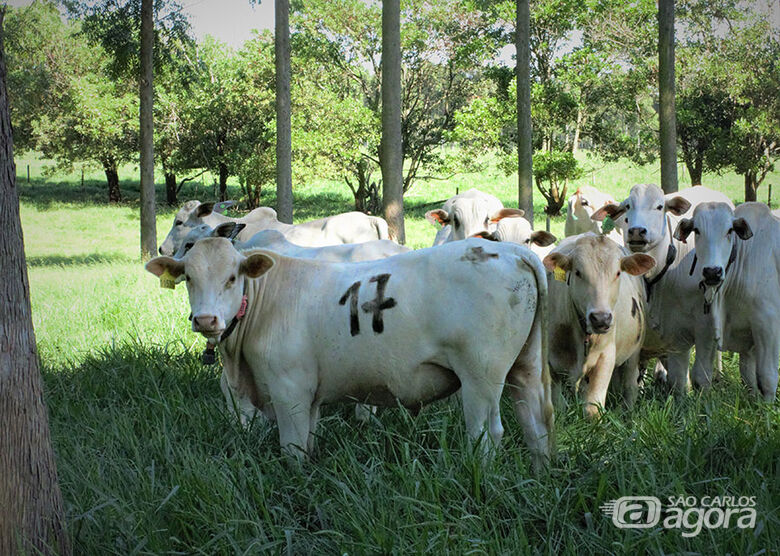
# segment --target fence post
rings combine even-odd
[[[27,164],[27,182],[29,185],[30,181],[30,166],[31,165]]]
[[[772,189],[772,185],[770,182],[768,185],[768,191],[767,204],[770,209],[771,209],[771,203]]]

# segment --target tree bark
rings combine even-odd
[[[518,207],[525,211],[525,216],[533,227],[533,176],[532,165],[533,149],[532,142],[530,56],[530,13],[529,0],[517,0],[516,15],[516,38],[517,64],[516,68],[517,80],[517,112],[518,116],[517,129],[518,171]]]
[[[401,59],[400,36],[400,0],[385,0],[382,4],[382,131],[380,155],[383,183],[383,196],[384,214],[392,236],[401,244],[405,243],[404,209],[403,202],[403,166],[401,104]]]
[[[659,0],[658,5],[659,40],[659,113],[660,135],[661,177],[662,190],[666,193],[678,192],[677,168],[675,98],[675,69],[674,0]]]
[[[117,168],[116,162],[112,161],[104,162],[104,170],[107,181],[109,202],[119,202],[122,200]]]
[[[153,0],[141,0],[141,31],[139,88],[140,104],[140,237],[141,259],[145,261],[155,255],[157,250],[156,225],[156,201],[154,177],[153,118],[153,49],[154,37]]]
[[[289,26],[289,0],[275,0],[275,51],[276,85],[276,128],[277,132],[276,155],[277,203],[278,220],[292,225],[293,219],[292,177],[291,170],[291,111],[290,88],[290,49]]]
[[[229,176],[228,171],[228,166],[223,162],[219,162],[219,200],[223,201],[227,200],[226,187],[227,189],[227,180]]]
[[[744,176],[745,202],[753,202],[757,201],[757,192],[758,186],[756,173],[753,171],[747,171]]]
[[[694,159],[686,162],[686,168],[690,176],[692,186],[698,186],[702,185],[703,167],[703,161],[699,156]]]
[[[166,201],[169,206],[175,206],[178,204],[177,193],[177,188],[176,173],[166,172],[165,173]]]
[[[0,554],[35,553],[51,553],[70,554],[70,545],[65,529],[63,505],[51,441],[32,322],[27,271],[15,178],[12,137],[6,85],[6,70],[2,26],[5,9],[0,9],[0,261],[0,297],[3,301],[0,313],[0,420],[3,430],[0,434]]]

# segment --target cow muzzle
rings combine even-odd
[[[593,333],[598,334],[605,334],[610,330],[613,320],[613,313],[606,311],[596,311],[588,313],[588,317],[589,325]]]
[[[723,280],[724,274],[724,270],[720,265],[715,267],[704,267],[702,270],[702,275],[704,284],[708,286],[716,286],[721,284]]]
[[[200,333],[208,337],[218,337],[224,330],[224,326],[220,325],[220,320],[217,316],[208,314],[201,314],[192,317],[192,327],[194,332]]]

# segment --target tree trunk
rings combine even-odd
[[[677,170],[675,96],[675,69],[674,0],[659,0],[658,5],[659,40],[659,113],[660,135],[661,177],[662,190],[666,193],[678,192]]]
[[[382,2],[382,132],[380,157],[383,181],[383,194],[384,214],[392,236],[401,244],[405,243],[404,211],[403,202],[403,164],[401,116],[401,59],[400,36],[400,0],[390,0]]]
[[[165,179],[166,195],[166,201],[169,206],[175,206],[178,204],[177,193],[177,187],[176,174],[171,172],[164,172]]]
[[[227,165],[223,162],[219,162],[219,201],[227,201],[226,187],[227,189],[227,180],[229,175]]]
[[[575,157],[579,149],[579,146],[581,131],[584,121],[584,112],[582,108],[583,107],[579,107],[577,113],[577,117],[574,135],[572,145],[571,152]]]
[[[291,161],[291,111],[290,88],[290,48],[289,25],[289,0],[275,0],[275,40],[276,98],[276,129],[277,133],[276,154],[277,206],[278,220],[292,225],[293,219],[293,207]]]
[[[756,179],[757,175],[755,171],[748,171],[744,174],[745,202],[753,202],[757,201],[757,194],[758,184]]]
[[[0,261],[0,297],[2,304],[0,315],[0,420],[3,430],[0,434],[0,554],[35,553],[51,553],[70,554],[70,547],[65,528],[63,504],[58,482],[55,458],[51,444],[47,412],[43,399],[43,391],[31,315],[28,278],[15,177],[12,137],[6,85],[6,70],[2,26],[4,12],[3,8],[0,12]]]
[[[145,261],[155,255],[157,250],[156,225],[156,199],[154,179],[153,120],[153,49],[154,37],[153,0],[141,0],[141,31],[139,88],[140,102],[140,237],[141,259]]]
[[[104,162],[104,170],[107,181],[109,202],[117,202],[121,201],[121,193],[119,183],[118,173],[116,163],[112,161]]]
[[[532,136],[531,107],[530,50],[530,13],[529,0],[517,0],[516,13],[516,39],[517,62],[516,68],[517,80],[517,108],[518,120],[517,127],[518,171],[518,207],[525,211],[525,216],[533,227],[533,183],[532,160],[533,155]]]
[[[698,157],[688,163],[686,161],[686,167],[689,173],[691,181],[691,186],[698,186],[702,185],[703,165],[702,157]]]

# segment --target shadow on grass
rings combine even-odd
[[[32,267],[65,266],[72,266],[124,262],[135,262],[136,260],[128,256],[117,254],[111,254],[93,253],[86,255],[80,255],[68,256],[54,255],[27,257],[27,266]]]

